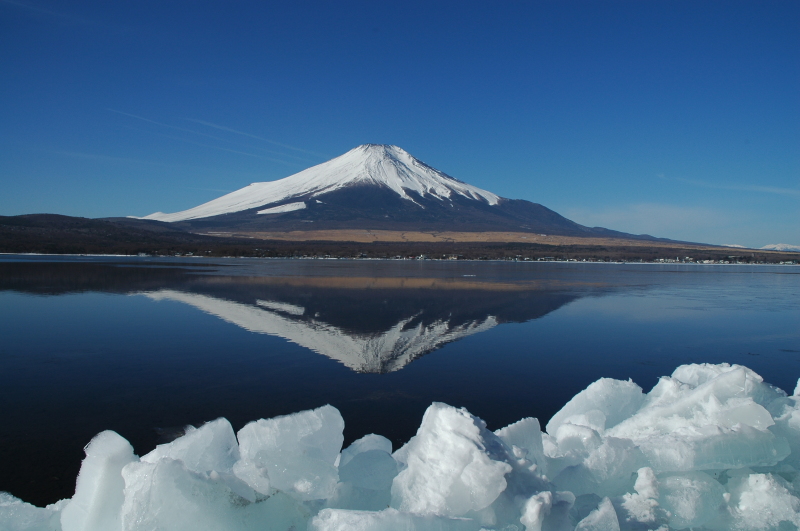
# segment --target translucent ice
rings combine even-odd
[[[389,439],[369,434],[342,451],[343,420],[332,406],[250,423],[236,434],[225,418],[210,422],[137,459],[129,443],[113,432],[101,432],[87,447],[74,498],[41,509],[0,492],[0,530],[93,531],[209,530],[419,531],[665,531],[683,529],[699,531],[790,530],[800,529],[800,395],[789,396],[743,366],[682,365],[645,395],[633,382],[603,379],[590,385],[554,416],[544,434],[537,419],[527,418],[494,432],[467,411],[436,402],[429,407],[415,436],[393,454]]]
[[[528,417],[494,432],[497,436],[513,449],[515,457],[526,459],[538,468],[541,474],[546,474],[546,463],[544,454],[542,434],[539,422],[536,418],[532,418]]]
[[[546,427],[546,431],[551,434],[555,434],[561,424],[568,422],[574,424],[585,425],[600,431],[613,427],[637,411],[644,400],[644,396],[640,387],[631,381],[623,381],[606,378],[602,378],[590,385],[584,390],[570,400],[562,409],[551,418]]]
[[[771,474],[761,474],[752,473],[732,478],[728,485],[729,497],[725,515],[712,523],[714,529],[743,530],[773,530],[796,529],[800,526],[800,499],[791,493],[786,482],[779,477]]]
[[[389,490],[398,471],[397,463],[390,454],[382,450],[367,450],[356,455],[339,469],[340,480],[368,490]]]
[[[325,509],[312,519],[308,527],[309,531],[478,531],[482,528],[475,521],[466,519],[456,519],[431,515],[416,515],[402,512],[389,508],[378,512],[329,509]]]
[[[94,437],[85,449],[86,457],[83,462],[77,479],[75,495],[64,508],[61,514],[61,525],[64,531],[87,531],[100,530],[115,531],[121,529],[120,512],[124,499],[123,494],[124,482],[121,472],[126,465],[136,460],[133,450],[128,441],[113,431],[104,431]]]
[[[543,491],[533,496],[526,501],[522,508],[520,523],[525,526],[525,531],[547,531],[567,528],[569,510],[575,502],[575,497],[569,492],[559,492]]]
[[[394,477],[398,474],[398,464],[391,455],[391,442],[382,436],[370,434],[354,442],[346,449],[342,451],[338,467],[340,481],[333,496],[327,500],[326,506],[332,508],[346,508],[360,510],[381,510],[389,506],[391,498],[390,491]]]
[[[253,530],[274,531],[303,527],[308,514],[296,500],[283,493],[276,492],[253,503],[237,495],[217,473],[197,473],[186,468],[181,461],[163,458],[154,463],[144,462],[133,463],[124,468],[123,474],[125,481],[125,502],[122,508],[121,517],[124,531],[155,530],[186,531],[248,531]]]
[[[783,438],[788,442],[791,454],[783,461],[796,469],[800,470],[800,396],[793,396],[791,397],[784,397],[777,399],[770,404],[770,411],[773,416],[775,424],[771,429],[772,432]]]
[[[160,445],[140,459],[145,462],[154,463],[159,459],[165,457],[181,460],[188,469],[196,472],[217,471],[223,471],[230,472],[234,464],[240,458],[238,445],[234,431],[227,419],[221,418],[205,424],[197,429],[189,427],[185,435],[167,444]]]
[[[610,496],[621,495],[628,491],[633,484],[633,478],[636,471],[646,463],[645,457],[631,440],[608,437],[603,439],[602,443],[591,451],[581,463],[565,468],[553,481],[559,489],[572,491],[576,495],[592,493],[602,496]]]
[[[617,515],[613,506],[609,498],[604,498],[596,509],[578,523],[574,531],[619,531],[620,527]]]
[[[724,488],[707,474],[700,472],[686,472],[688,473],[666,475],[659,478],[660,504],[669,514],[668,522],[671,528],[676,529],[696,528],[701,526],[717,517],[720,509],[724,503]]]
[[[628,492],[621,497],[620,502],[621,507],[628,514],[625,520],[645,524],[654,524],[659,521],[665,520],[666,516],[664,512],[661,508],[658,501],[659,495],[659,486],[655,473],[648,467],[644,467],[637,471],[637,478],[632,492]]]
[[[290,494],[301,500],[325,499],[333,495],[338,479],[338,471],[334,465],[342,448],[344,422],[338,410],[330,405],[312,410],[266,420],[262,419],[248,424],[237,433],[242,458],[233,468],[235,474],[258,492],[265,495],[270,495],[270,487]]]
[[[360,453],[373,450],[379,450],[389,454],[393,453],[391,441],[382,436],[374,434],[369,434],[355,441],[349,446],[341,452],[341,456],[337,466],[341,467],[346,465],[352,458]]]
[[[777,437],[769,429],[775,422],[765,406],[780,398],[780,394],[773,388],[764,384],[758,375],[743,367],[731,366],[690,365],[677,368],[672,378],[662,378],[637,412],[606,432],[607,435],[631,440],[641,449],[657,472],[737,468],[752,466],[773,466],[790,453],[787,441],[782,437]]]
[[[60,516],[61,509],[69,500],[64,500],[43,509],[24,502],[5,492],[0,492],[0,528],[4,531],[61,531]]]

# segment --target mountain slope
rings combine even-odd
[[[173,223],[186,230],[199,232],[228,231],[246,232],[363,229],[401,231],[527,232],[571,236],[654,239],[648,235],[637,236],[601,228],[591,228],[580,225],[539,204],[523,200],[508,199],[458,180],[425,164],[397,146],[366,144],[324,163],[277,181],[256,183],[191,209],[171,214],[158,212],[143,218]]]
[[[278,181],[256,183],[194,208],[173,214],[155,213],[143,218],[171,222],[189,220],[248,210],[271,204],[287,204],[287,200],[300,198],[311,199],[347,187],[362,185],[388,188],[402,198],[414,202],[409,192],[422,196],[431,196],[441,200],[450,199],[454,194],[477,200],[482,200],[491,205],[497,204],[500,198],[494,194],[459,181],[421,162],[399,147],[393,146],[368,144],[357,147],[341,156]],[[264,209],[260,214],[277,213],[305,208],[294,202],[288,210]]]

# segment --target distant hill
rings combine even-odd
[[[437,239],[405,241],[401,239],[366,241],[351,237],[358,232],[364,237],[364,231],[339,231],[342,238],[337,241],[321,238],[311,231],[301,234],[312,236],[301,240],[296,233],[247,233],[211,236],[191,232],[184,227],[182,222],[170,223],[153,220],[122,218],[91,219],[51,214],[32,214],[17,216],[0,216],[0,253],[84,254],[169,255],[275,257],[294,257],[307,256],[348,258],[357,257],[384,258],[427,256],[431,258],[506,259],[528,260],[551,259],[653,260],[690,256],[696,259],[726,260],[733,254],[746,261],[760,262],[767,261],[798,260],[798,253],[762,250],[748,250],[660,240],[562,236],[532,237],[527,240],[478,239],[457,241],[443,239],[447,234],[435,234]],[[482,237],[508,233],[459,233]],[[377,230],[372,236],[383,239],[387,233],[379,234]],[[411,236],[411,233],[395,233],[395,235]]]
[[[22,253],[82,254],[91,253],[114,254],[133,254],[158,250],[168,251],[183,248],[188,245],[197,247],[206,244],[220,244],[219,240],[213,237],[193,234],[167,223],[155,221],[122,218],[110,219],[93,219],[52,214],[31,214],[16,216],[0,216],[0,252]]]

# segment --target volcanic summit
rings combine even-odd
[[[544,233],[563,236],[646,238],[600,228],[591,228],[580,225],[539,204],[524,200],[505,198],[454,178],[426,164],[399,147],[391,145],[367,144],[357,147],[338,157],[277,181],[255,183],[191,209],[169,214],[158,212],[142,218],[174,223],[190,230],[234,230],[239,232],[362,229],[400,231],[461,231],[466,232],[499,231]]]

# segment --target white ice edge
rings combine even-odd
[[[783,530],[800,528],[800,379],[793,397],[763,381],[759,375],[743,366],[701,364],[680,366],[645,395],[635,383],[602,378],[574,397],[550,421],[544,434],[537,420],[529,417],[495,432],[466,410],[435,402],[426,411],[417,434],[394,454],[387,438],[369,434],[342,451],[344,420],[332,406],[249,423],[236,434],[227,420],[221,418],[201,426],[139,458],[125,439],[111,431],[102,432],[88,444],[73,498],[40,509],[0,492],[0,530],[126,531],[159,529],[180,530],[449,530],[544,531],[567,530]]]

